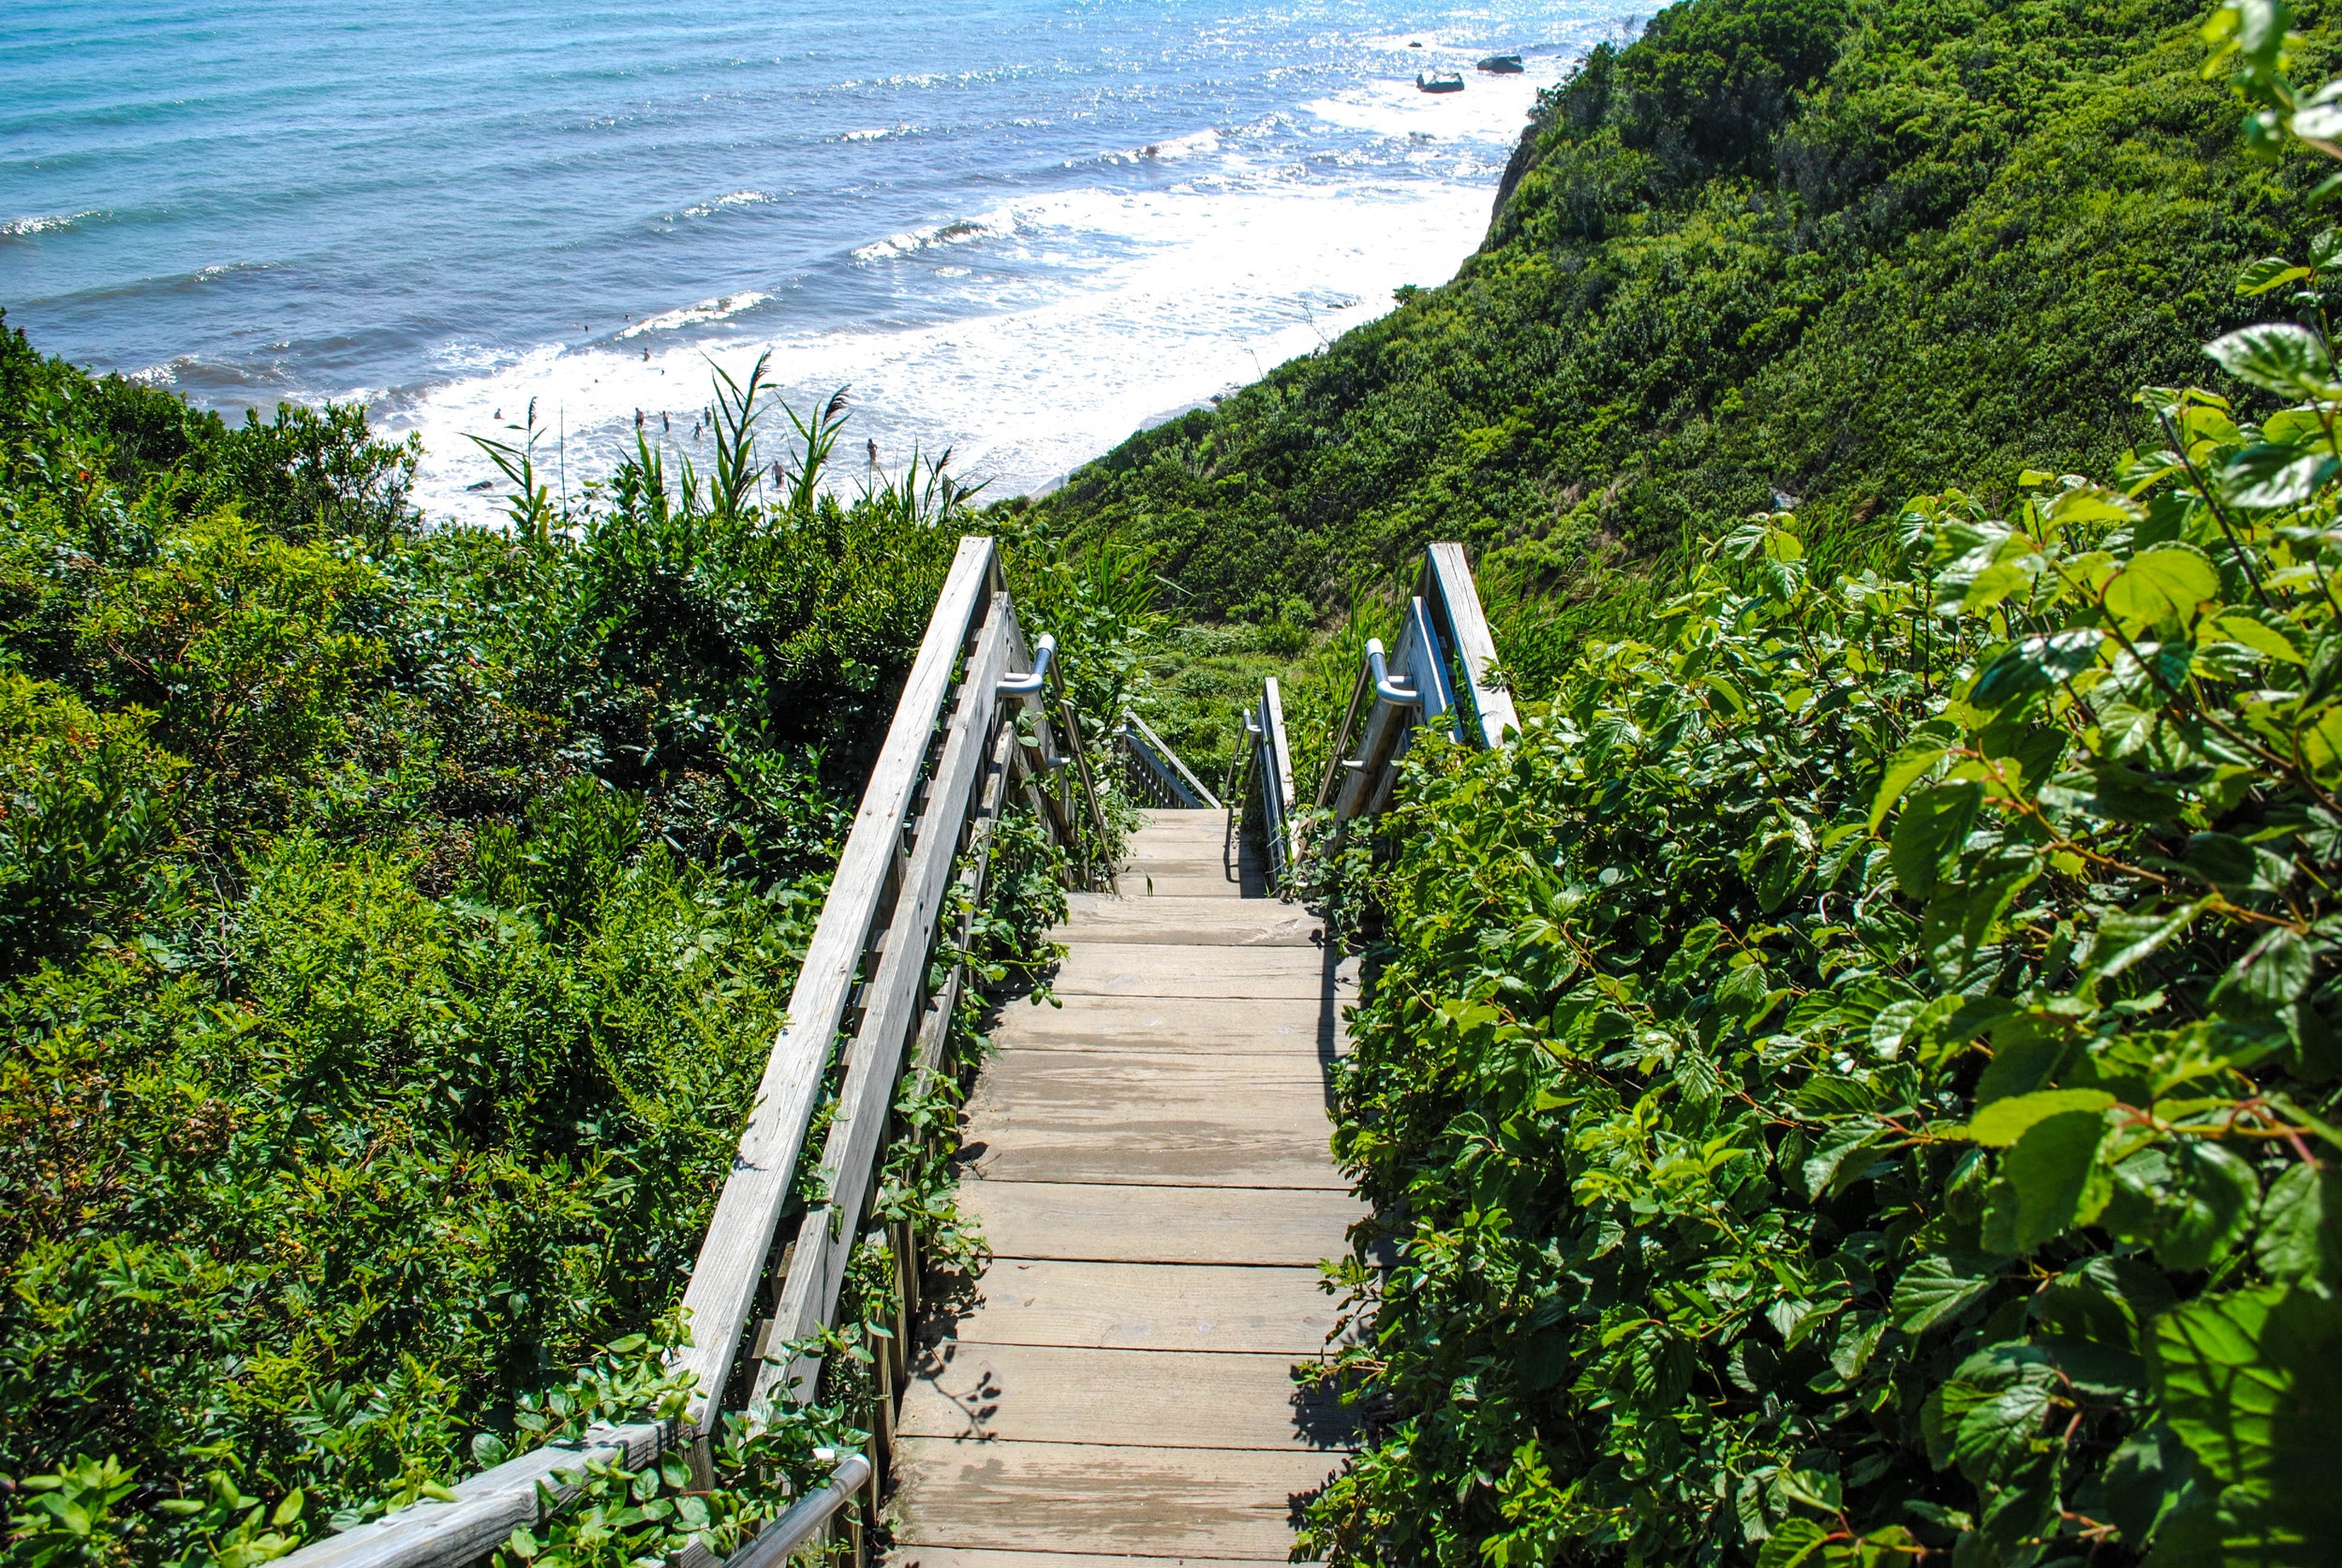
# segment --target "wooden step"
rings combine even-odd
[[[1070,944],[1116,943],[1319,948],[1323,940],[1323,922],[1301,907],[1267,898],[1239,900],[1239,908],[1232,911],[1223,897],[1189,898],[1160,895],[1132,898],[1101,894],[1071,893],[1068,922],[1048,933],[1052,939]]]
[[[1056,1007],[1015,999],[1001,1006],[988,1027],[991,1039],[1001,1050],[1039,1049],[1138,1050],[1167,1053],[1259,1055],[1292,1052],[1329,1060],[1342,1042],[1339,1011],[1314,999],[1201,999],[1083,995]],[[1345,965],[1353,988],[1356,969]]]
[[[1159,1351],[1213,1351],[1294,1357],[1322,1352],[1338,1318],[1336,1299],[1319,1290],[1320,1271],[1313,1266],[1238,1266],[1067,1262],[996,1256],[969,1296],[939,1295],[927,1308],[922,1343],[959,1342]]]
[[[965,1548],[932,1546],[894,1547],[885,1561],[889,1568],[1258,1568],[1259,1564],[1272,1562],[1284,1568],[1286,1558],[1237,1559],[1160,1554],[1081,1554],[1019,1550],[1012,1548]]]
[[[1282,1355],[1113,1350],[953,1342],[924,1357],[906,1391],[895,1427],[899,1436],[953,1440],[969,1449],[1001,1442],[1096,1443],[1282,1452],[1337,1450],[1350,1446],[1354,1425],[1333,1390],[1297,1383],[1290,1360]]]
[[[957,1189],[957,1207],[979,1224],[993,1252],[1026,1259],[1202,1264],[1308,1265],[1347,1253],[1347,1227],[1369,1214],[1368,1206],[1347,1191],[1326,1190],[1160,1187],[1131,1184],[1037,1182],[968,1179]]]
[[[1265,880],[1257,875],[1238,876],[1219,870],[1172,869],[1151,870],[1125,868],[1117,873],[1116,889],[1124,897],[1135,899],[1154,897],[1269,901],[1269,890]]]
[[[966,1110],[962,1157],[983,1179],[1219,1187],[1347,1188],[1327,1157],[1330,1132],[1322,1077],[1305,1058],[1282,1058],[1277,1065],[1231,1056],[1023,1051],[1004,1054],[983,1074]]]
[[[1013,1538],[1030,1551],[1138,1555],[1177,1544],[1181,1552],[1200,1557],[1284,1561],[1300,1503],[1320,1489],[1340,1461],[1327,1454],[1040,1443],[966,1444],[937,1439],[904,1439],[897,1448],[898,1542],[908,1548]],[[925,1555],[912,1549],[903,1557],[929,1568]]]
[[[1147,996],[1181,998],[1317,999],[1334,1006],[1356,1000],[1356,990],[1317,949],[1265,946],[1214,947],[1185,943],[1078,943],[1071,947],[1051,979],[1051,988],[1063,998],[1086,995]]]

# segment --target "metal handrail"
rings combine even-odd
[[[1260,703],[1244,717],[1245,728],[1253,744],[1247,750],[1243,782],[1235,793],[1249,806],[1256,788],[1262,831],[1269,857],[1272,885],[1280,897],[1289,897],[1294,869],[1299,855],[1299,823],[1295,816],[1296,791],[1282,711],[1281,688],[1276,677],[1266,677]]]
[[[1058,699],[1058,708],[1068,742],[1066,757],[1057,761],[1060,767],[1069,760],[1086,803],[1090,825],[1103,858],[1097,869],[1103,871],[1107,891],[1119,891],[1112,853],[1114,840],[1088,762],[1086,740],[1082,733],[1076,708],[1066,691],[1061,673],[1053,661],[1047,667],[1049,682]],[[1088,851],[1075,835],[1075,849],[1081,865],[1085,886],[1092,883],[1094,879]],[[1054,640],[1045,634],[1041,641],[1054,653]]]
[[[1349,703],[1335,732],[1315,804],[1333,809],[1340,835],[1354,819],[1377,816],[1388,804],[1400,763],[1418,726],[1434,726],[1463,744],[1484,748],[1500,747],[1519,725],[1515,709],[1499,678],[1492,638],[1461,545],[1444,541],[1429,546],[1418,579],[1418,592],[1409,602],[1398,654],[1390,657],[1379,640],[1369,639]],[[1348,755],[1355,738],[1358,755]]]
[[[1126,708],[1117,735],[1127,758],[1139,765],[1144,779],[1157,787],[1154,792],[1162,804],[1177,808],[1223,810],[1221,799],[1196,777],[1166,742],[1132,711]]]
[[[1039,693],[1046,683],[1053,667],[1056,641],[1052,634],[1043,633],[1034,645],[1032,669],[1026,673],[1004,677],[998,682],[997,689],[1001,697],[1027,697]]]
[[[456,1483],[452,1501],[423,1501],[283,1558],[284,1568],[465,1568],[576,1490],[587,1464],[612,1461],[637,1470],[672,1447],[688,1447],[701,1474],[739,1366],[753,1363],[749,1405],[814,1398],[820,1361],[767,1359],[765,1348],[803,1342],[834,1322],[847,1260],[886,1151],[884,1135],[908,1057],[923,1075],[938,1070],[965,969],[952,963],[930,992],[931,969],[955,884],[964,893],[957,941],[964,946],[987,865],[992,829],[1013,784],[1049,805],[1044,830],[1062,839],[1063,815],[1036,785],[1051,765],[1045,705],[1038,758],[1030,757],[1005,710],[1040,693],[1056,672],[1053,639],[1042,637],[1029,660],[992,539],[962,538],[841,854],[683,1300],[692,1342],[676,1353],[675,1369],[691,1374],[695,1391],[682,1418],[595,1428],[578,1444],[549,1444]],[[823,1486],[760,1532],[725,1568],[767,1568],[818,1529],[873,1474],[869,1458],[851,1454]],[[783,1247],[781,1220],[839,1040],[845,1063],[815,1185],[822,1193]],[[893,1228],[907,1310],[918,1280],[914,1238],[906,1224]],[[901,1386],[900,1338],[877,1343],[882,1399]],[[770,1318],[752,1323],[759,1301],[778,1302]],[[682,1567],[715,1560],[694,1546]]]

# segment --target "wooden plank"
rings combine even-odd
[[[1257,1564],[1273,1562],[1283,1568],[1285,1557],[1253,1559],[1210,1558],[1192,1555],[1085,1554],[1018,1550],[1012,1547],[994,1548],[897,1545],[886,1557],[887,1568],[1257,1568]]]
[[[1065,998],[1085,995],[1149,996],[1182,998],[1316,999],[1337,1005],[1356,999],[1355,986],[1346,986],[1327,955],[1315,949],[1264,946],[1231,948],[1202,947],[1191,943],[1078,943],[1070,948],[1051,982],[1052,989]]]
[[[1028,1051],[1002,1055],[986,1072],[967,1109],[962,1157],[986,1179],[1124,1183],[1170,1186],[1344,1189],[1327,1151],[1330,1130],[1321,1084],[1307,1062],[1273,1078],[1257,1062],[1229,1056]],[[1221,1072],[1174,1071],[1214,1066]]]
[[[1346,1227],[1369,1215],[1369,1207],[1347,1191],[1169,1187],[969,1179],[957,1188],[958,1209],[977,1223],[994,1253],[1022,1259],[1307,1266],[1347,1252]]]
[[[1208,874],[1180,871],[1158,871],[1143,866],[1126,865],[1118,871],[1118,890],[1126,897],[1173,896],[1185,898],[1248,899],[1267,901],[1268,894],[1266,881],[1257,875],[1235,878],[1215,869]]]
[[[1209,1351],[1259,1354],[1278,1357],[1314,1355],[1324,1349],[1337,1320],[1336,1299],[1321,1292],[1315,1267],[1188,1265],[1067,1262],[996,1257],[969,1299],[965,1294],[930,1301],[921,1338],[924,1346],[946,1341],[1158,1351]]]
[[[776,1041],[682,1302],[694,1343],[678,1354],[677,1366],[698,1379],[688,1417],[704,1431],[711,1426],[711,1406],[725,1388],[768,1253],[853,977],[909,814],[912,791],[972,616],[998,575],[997,556],[991,540],[969,536],[959,546],[862,800],[791,996],[786,1021]]]
[[[933,941],[976,787],[992,738],[997,684],[1005,667],[1015,629],[1009,597],[996,593],[966,673],[928,791],[910,862],[891,918],[886,947],[873,974],[823,1150],[822,1172],[828,1201],[809,1206],[800,1223],[796,1249],[777,1315],[776,1333],[781,1342],[808,1336],[830,1321],[852,1248],[920,1002]],[[765,1405],[784,1378],[783,1369],[768,1360],[757,1368],[751,1404]],[[812,1398],[817,1361],[803,1357],[784,1374],[802,1402]]]
[[[1329,1008],[1317,999],[1202,1000],[1147,997],[1084,996],[1065,998],[1058,1008],[1014,998],[1001,1004],[988,1029],[992,1040],[1002,1051],[1082,1049],[1223,1054],[1298,1053],[1329,1059],[1344,1043],[1339,1005]],[[1354,980],[1341,996],[1355,995]]]
[[[956,943],[965,950],[988,872],[990,839],[1005,799],[1010,758],[1018,740],[1012,727],[1002,725],[994,743],[969,829],[965,865],[956,881],[967,896],[956,935]],[[937,993],[929,998],[915,1048],[917,1088],[924,1095],[940,1065],[949,1037],[965,975],[965,965],[953,965]]]
[[[300,1568],[403,1568],[413,1564],[462,1565],[484,1557],[520,1526],[536,1524],[543,1517],[539,1482],[564,1500],[580,1488],[554,1481],[560,1472],[583,1473],[587,1463],[615,1461],[628,1468],[639,1468],[657,1456],[675,1433],[664,1423],[651,1422],[591,1429],[583,1443],[547,1445],[455,1484],[453,1501],[423,1501],[349,1531],[316,1541],[282,1560]]]
[[[1252,883],[1255,889],[1267,886],[1257,867],[1232,858],[1223,860],[1216,851],[1208,855],[1172,855],[1157,856],[1133,855],[1122,862],[1121,877],[1149,877],[1159,882],[1168,879],[1197,879],[1220,882],[1234,887]],[[1265,894],[1255,891],[1250,896],[1265,897]]]
[[[1458,542],[1435,542],[1428,550],[1424,573],[1426,594],[1435,594],[1445,617],[1458,654],[1471,681],[1474,703],[1480,717],[1480,744],[1492,748],[1505,745],[1505,731],[1519,729],[1518,716],[1508,693],[1487,685],[1489,673],[1498,666],[1496,651],[1463,547]]]
[[[1321,1487],[1340,1463],[1336,1456],[1036,1443],[966,1445],[925,1438],[903,1442],[898,1541],[910,1546],[991,1545],[1012,1527],[1020,1545],[1039,1550],[1083,1553],[1185,1552],[1211,1558],[1283,1559],[1302,1503]]]
[[[896,1423],[897,1439],[941,1438],[971,1447],[996,1442],[1146,1443],[1150,1446],[1282,1452],[1340,1450],[1352,1446],[1356,1425],[1333,1390],[1297,1384],[1288,1359],[1276,1355],[1104,1350],[945,1342],[915,1368]]]
[[[1323,922],[1302,908],[1271,900],[1180,899],[1160,895],[1140,901],[1099,894],[1069,894],[1069,923],[1049,932],[1051,939],[1064,943],[1177,943],[1208,946],[1258,946],[1309,948],[1322,944]]]
[[[1138,854],[1165,852],[1174,850],[1186,854],[1217,854],[1225,846],[1233,853],[1235,839],[1229,831],[1229,818],[1225,812],[1199,812],[1180,822],[1150,825],[1136,830],[1125,841],[1126,852]]]

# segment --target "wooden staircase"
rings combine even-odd
[[[1363,1212],[1328,1158],[1327,1079],[1356,974],[1323,947],[1315,919],[1268,896],[1257,864],[1229,842],[1223,811],[1162,810],[1134,836],[1119,895],[1074,894],[1055,1009],[1012,1002],[993,1033],[1001,1055],[986,1066],[969,1106],[961,1206],[981,1220],[995,1256],[982,1277],[926,1310],[895,1433],[894,1564],[912,1568],[1148,1568],[1144,1560],[1285,1562],[1301,1502],[1331,1474],[1350,1442],[1346,1423],[1331,1397],[1300,1391],[1289,1369],[1325,1346],[1337,1302],[1319,1289],[1317,1261],[1343,1250],[1345,1227]]]

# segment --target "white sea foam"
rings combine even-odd
[[[737,206],[767,204],[775,199],[767,193],[754,190],[743,190],[729,193],[709,201],[695,204],[683,209],[683,215],[692,217],[704,217],[724,209]]]
[[[106,216],[101,210],[89,210],[69,214],[30,215],[0,223],[0,238],[28,237],[41,233],[70,229],[87,219]]]
[[[1374,186],[1285,187],[1239,193],[1073,191],[1018,205],[1008,227],[1022,257],[1093,258],[1107,238],[1126,259],[1086,265],[1045,303],[983,311],[985,278],[964,285],[971,314],[951,323],[888,332],[855,329],[781,333],[707,345],[688,338],[651,353],[547,346],[494,371],[436,388],[385,423],[422,431],[427,451],[417,497],[431,514],[488,518],[493,497],[466,488],[492,472],[465,436],[511,422],[534,397],[541,424],[561,433],[571,482],[603,472],[631,442],[638,407],[651,435],[704,466],[710,448],[690,438],[709,394],[708,353],[735,377],[769,350],[775,380],[801,408],[842,383],[853,387],[854,437],[876,439],[885,465],[900,466],[916,441],[931,451],[949,444],[963,474],[991,478],[998,496],[1041,488],[1139,428],[1323,344],[1390,307],[1395,286],[1441,282],[1477,241],[1487,219],[1487,192],[1478,186],[1412,181]]]
[[[840,142],[864,142],[876,141],[894,137],[918,134],[922,127],[907,123],[892,126],[852,130],[841,134],[837,139]]]
[[[891,234],[849,250],[859,283],[919,302],[915,326],[868,314],[842,322],[793,290],[743,291],[655,316],[597,344],[552,345],[466,372],[382,411],[387,428],[420,430],[427,450],[416,496],[430,514],[491,518],[495,495],[467,488],[494,473],[465,436],[513,422],[533,399],[572,489],[630,450],[636,425],[704,467],[712,449],[693,433],[710,399],[709,357],[736,377],[764,352],[775,382],[800,410],[849,383],[855,417],[848,446],[874,439],[887,466],[949,445],[963,474],[991,479],[994,496],[1043,489],[1137,430],[1318,348],[1391,307],[1395,288],[1444,281],[1482,237],[1493,183],[1542,87],[1561,78],[1566,57],[1530,55],[1524,74],[1489,77],[1470,68],[1489,42],[1425,37],[1422,51],[1395,38],[1386,76],[1232,126],[1208,126],[1076,165],[1071,185]],[[1421,95],[1412,73],[1439,67],[1466,71],[1463,94]],[[845,132],[841,140],[876,140],[909,128]],[[858,461],[838,476],[849,489],[863,477]],[[1142,171],[1166,164],[1162,184]]]
[[[956,244],[983,239],[1001,237],[1015,230],[1015,217],[1006,208],[974,217],[957,219],[899,233],[854,249],[852,254],[856,260],[870,262],[896,259],[938,246]]]
[[[751,309],[766,302],[771,296],[766,292],[749,290],[709,300],[660,314],[624,327],[615,335],[622,339],[635,338],[646,333],[671,331],[719,321]]]

